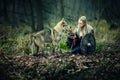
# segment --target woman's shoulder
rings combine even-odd
[[[91,25],[87,24],[87,28],[89,29],[93,29],[93,27]]]

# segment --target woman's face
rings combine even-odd
[[[84,22],[80,20],[79,19],[78,24],[82,29],[85,25],[85,22]]]

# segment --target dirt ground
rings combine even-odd
[[[57,51],[54,55],[48,55],[44,56],[40,55],[37,57],[31,55],[17,56],[9,56],[4,54],[0,55],[1,60],[0,63],[0,80],[81,80],[119,80],[120,78],[119,76],[120,72],[120,49],[119,45],[108,45],[105,50],[101,51],[96,51],[94,54],[90,55],[85,55],[75,54],[77,55],[71,54],[67,51],[65,51],[61,54],[60,55]]]

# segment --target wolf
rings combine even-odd
[[[63,32],[65,31],[65,26],[67,26],[67,23],[64,19],[63,17],[62,20],[58,22],[56,26],[52,28],[44,29],[38,32],[31,35],[30,36],[30,44],[31,48],[30,46],[32,54],[34,55],[38,55],[39,52],[42,52],[44,54],[45,43],[47,42],[51,42],[53,47],[52,52],[53,53],[54,53],[56,45],[57,45],[61,53],[60,43],[60,39],[61,41],[63,34],[64,36]]]

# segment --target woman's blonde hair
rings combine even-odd
[[[87,16],[81,16],[78,21],[80,20],[84,22],[85,24],[87,22],[86,17]]]

